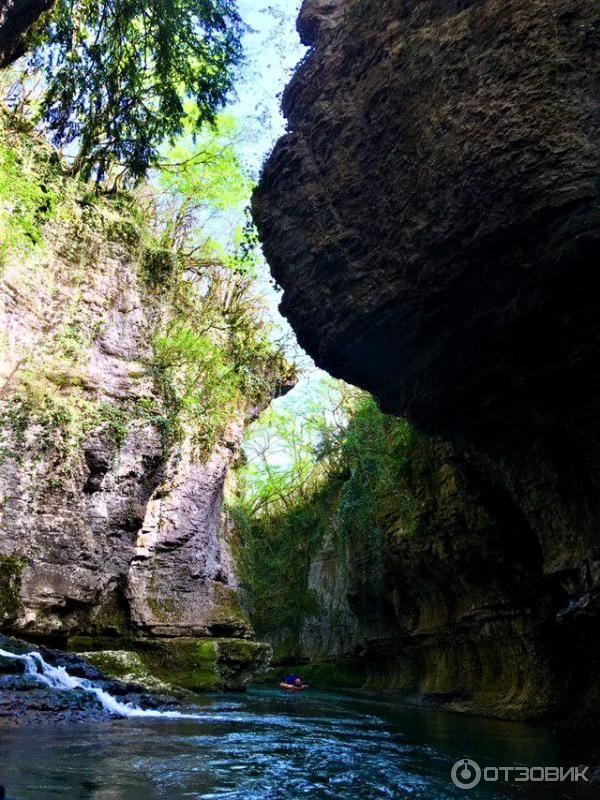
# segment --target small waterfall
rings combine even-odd
[[[87,679],[71,676],[63,666],[54,667],[48,664],[38,652],[33,651],[27,654],[19,655],[0,649],[0,657],[23,662],[25,675],[50,688],[58,691],[77,690],[93,695],[107,712],[121,717],[130,718],[196,719],[203,716],[198,714],[184,714],[174,711],[162,711],[150,709],[142,709],[129,703],[125,703],[118,700],[110,694]]]

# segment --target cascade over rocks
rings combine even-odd
[[[593,0],[434,0],[350,0],[334,3],[305,0],[299,19],[300,36],[313,47],[283,94],[289,129],[267,161],[252,206],[273,276],[284,291],[281,309],[318,366],[374,393],[386,411],[406,416],[422,431],[441,436],[453,446],[434,444],[430,470],[455,473],[451,525],[442,509],[449,504],[446,482],[421,478],[431,513],[422,538],[398,544],[386,571],[390,599],[384,629],[395,630],[395,642],[379,645],[378,658],[405,659],[397,683],[426,694],[467,697],[487,692],[487,700],[470,706],[495,713],[545,714],[593,713],[599,652],[600,546],[596,521],[600,513],[600,387],[596,365],[600,356],[600,105],[600,6]],[[531,681],[553,687],[554,696],[523,689],[520,702],[513,702],[525,680],[510,664],[525,662]],[[465,653],[481,653],[482,638],[498,652],[465,668]],[[504,615],[503,632],[489,621]],[[514,649],[524,640],[527,659]]]

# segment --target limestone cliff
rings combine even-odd
[[[282,306],[304,346],[325,369],[375,393],[392,412],[410,415],[420,424],[455,435],[497,435],[498,429],[554,427],[557,417],[594,399],[596,390],[589,377],[593,371],[597,288],[592,268],[598,255],[599,70],[599,8],[593,0],[438,2],[346,0],[340,3],[306,2],[300,19],[305,39],[315,26],[321,34],[285,92],[283,105],[290,127],[267,162],[253,205],[273,275],[285,291]],[[323,25],[323,7],[337,6],[333,28]]]
[[[600,388],[596,376],[600,290],[596,267],[600,250],[600,115],[600,7],[592,0],[473,0],[436,2],[349,0],[333,3],[306,0],[300,16],[300,35],[313,47],[283,95],[289,129],[267,162],[253,208],[274,277],[284,290],[282,310],[319,366],[373,392],[388,411],[408,417],[419,429],[444,437],[430,466],[438,486],[425,494],[431,510],[421,536],[394,544],[387,572],[390,603],[374,617],[385,621],[395,640],[377,651],[384,663],[396,662],[408,685],[449,697],[480,696],[471,706],[497,713],[597,715],[600,590],[600,546],[596,522],[600,512],[598,473]],[[373,620],[373,607],[359,606],[358,619]]]
[[[407,479],[417,501],[415,519],[409,531],[404,518],[393,510],[392,497],[381,540],[354,529],[341,539],[335,536],[340,507],[334,503],[324,512],[331,515],[323,541],[309,563],[306,591],[313,594],[314,612],[305,614],[297,639],[290,638],[288,631],[276,631],[271,637],[277,662],[302,664],[302,674],[315,683],[398,691],[411,700],[511,718],[566,718],[588,722],[596,716],[598,649],[595,631],[596,619],[589,600],[570,605],[566,591],[544,572],[544,557],[538,541],[530,532],[518,509],[496,486],[488,485],[462,452],[440,440],[419,433],[412,444]]]
[[[243,669],[266,650],[250,642],[253,632],[239,604],[227,530],[221,508],[224,484],[246,423],[281,385],[285,370],[275,354],[253,364],[254,377],[261,382],[261,394],[239,392],[230,408],[221,400],[218,409],[200,404],[196,423],[178,400],[176,377],[164,354],[182,331],[193,338],[193,319],[184,329],[178,301],[202,313],[201,300],[193,301],[194,287],[177,283],[169,273],[174,255],[157,244],[135,202],[124,195],[105,196],[64,174],[60,163],[41,138],[3,117],[0,159],[0,219],[2,234],[0,297],[0,627],[22,637],[50,639],[83,649],[138,649],[152,661],[157,638],[169,640],[160,645],[163,678],[169,662],[189,688],[201,688],[205,677],[191,667],[196,658],[206,670],[219,654],[232,674],[223,683],[234,686],[241,673],[231,667],[236,660]],[[192,673],[185,677],[176,655],[181,652]],[[218,644],[196,644],[202,637],[212,637]],[[202,381],[211,380],[210,366],[206,366]]]

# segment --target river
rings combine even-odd
[[[451,766],[462,756],[476,760],[482,767],[514,765],[543,766],[600,763],[598,740],[541,726],[496,721],[404,706],[373,696],[309,691],[290,695],[277,690],[253,689],[242,695],[209,695],[187,712],[195,716],[190,719],[136,718],[0,729],[0,781],[14,800],[172,800],[222,798],[233,800],[291,800],[295,798],[342,798],[361,800],[372,798],[421,798],[428,800],[447,798],[591,798],[600,796],[600,787],[569,783],[559,785],[483,783],[470,792],[455,787],[450,780]]]

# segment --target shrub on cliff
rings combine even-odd
[[[191,426],[198,450],[208,454],[234,414],[244,411],[251,417],[285,386],[294,382],[294,368],[287,362],[282,345],[275,341],[263,298],[256,292],[257,244],[253,227],[248,222],[245,210],[253,186],[237,150],[239,131],[234,118],[220,114],[213,128],[194,138],[188,125],[187,136],[163,152],[167,167],[159,173],[155,195],[155,233],[145,254],[150,286],[169,297],[172,313],[155,336],[153,372],[170,407],[175,426]]]
[[[232,419],[254,416],[283,385],[293,380],[293,370],[273,336],[261,302],[254,290],[252,246],[241,238],[242,224],[234,225],[234,242],[219,244],[209,241],[193,218],[191,228],[176,231],[164,205],[145,188],[135,193],[91,191],[88,184],[69,175],[51,147],[19,119],[2,112],[0,122],[0,278],[4,267],[7,290],[20,296],[45,298],[42,305],[49,306],[56,280],[67,298],[66,286],[77,286],[83,295],[93,294],[106,269],[119,269],[125,280],[132,273],[148,314],[148,360],[132,367],[126,379],[139,383],[139,391],[116,398],[100,397],[89,371],[90,354],[103,334],[102,309],[76,295],[77,299],[62,303],[40,342],[15,341],[0,333],[0,392],[7,405],[0,423],[0,464],[25,446],[31,425],[37,426],[36,443],[47,451],[55,472],[51,479],[59,487],[79,463],[82,441],[101,426],[120,447],[133,423],[155,425],[170,444],[185,433],[190,435],[199,461],[207,456]],[[213,188],[197,199],[208,215],[242,209],[246,198],[230,189],[247,185],[239,163],[229,151],[215,148],[204,168],[205,183]],[[101,300],[110,304],[110,294],[101,293]],[[186,205],[191,198],[181,194],[179,202]],[[168,208],[177,217],[180,204]],[[218,187],[223,179],[229,188]]]
[[[182,425],[192,430],[194,443],[199,453],[207,455],[226,428],[229,421],[241,412],[251,416],[265,406],[282,385],[293,381],[294,367],[287,362],[283,349],[272,341],[270,324],[266,321],[262,302],[254,292],[252,280],[229,269],[226,265],[215,263],[203,270],[200,292],[197,275],[182,269],[171,284],[169,295],[172,312],[154,339],[153,374],[169,409],[173,435],[178,436]]]

